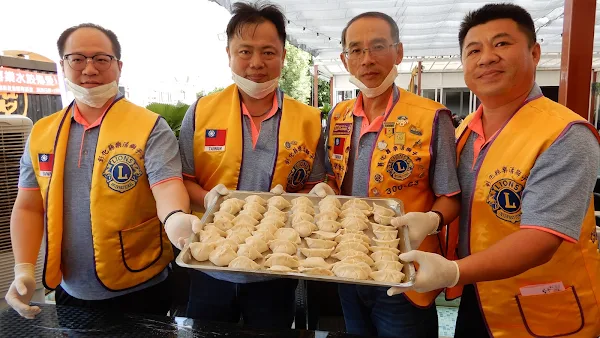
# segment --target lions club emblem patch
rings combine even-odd
[[[521,203],[524,186],[511,179],[501,179],[492,184],[487,200],[487,204],[491,206],[492,210],[499,219],[513,223],[521,222]]]
[[[287,180],[287,184],[286,191],[290,192],[297,191],[302,188],[310,176],[311,170],[309,162],[305,160],[300,160],[294,165],[288,176]]]
[[[103,176],[105,177],[107,185],[113,190],[120,193],[123,193],[135,187],[139,178],[143,174],[136,160],[132,156],[125,154],[118,154],[110,158],[104,171],[103,172]]]
[[[404,154],[396,154],[391,157],[388,162],[386,169],[387,173],[394,179],[400,181],[404,180],[410,176],[414,168],[414,164],[410,157]]]

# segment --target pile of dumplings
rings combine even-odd
[[[310,198],[303,196],[289,201],[281,196],[273,196],[266,200],[256,194],[243,199],[233,198],[226,199],[214,214],[212,223],[206,224],[196,236],[197,241],[190,244],[191,255],[199,262],[208,261],[217,266],[241,270],[264,270],[280,272],[292,272],[320,276],[333,276],[350,279],[369,280],[399,284],[405,276],[402,272],[403,264],[399,261],[398,230],[390,225],[395,211],[374,203],[372,207],[362,199],[350,199],[343,204],[334,196],[328,196],[320,200],[317,209]],[[372,239],[364,232],[369,229],[373,232]],[[375,223],[370,221],[371,215]]]

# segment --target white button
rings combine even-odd
[[[87,149],[86,151],[85,149],[83,152],[84,155],[87,155],[88,153]]]

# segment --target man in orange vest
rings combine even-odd
[[[456,330],[456,337],[513,337],[532,336],[555,337],[562,336],[597,337],[600,333],[600,256],[598,252],[592,196],[600,158],[597,132],[589,123],[570,110],[544,97],[535,80],[535,70],[541,54],[532,17],[521,7],[510,4],[490,4],[468,14],[462,22],[459,37],[465,82],[483,103],[476,112],[468,116],[457,130],[457,148],[462,196],[458,245],[459,260],[451,261],[437,254],[413,251],[400,255],[401,260],[420,264],[413,290],[424,292],[442,287],[464,286]],[[388,293],[392,295],[406,290],[391,288]]]
[[[460,189],[456,172],[454,130],[449,110],[437,102],[415,95],[396,86],[397,66],[403,59],[403,49],[399,39],[399,29],[392,17],[380,12],[367,12],[353,18],[342,32],[343,53],[339,56],[352,76],[351,80],[361,91],[357,99],[339,102],[329,115],[327,166],[331,187],[345,195],[402,199],[407,214],[399,219],[399,223],[412,225],[411,237],[418,238],[421,250],[436,252],[440,250],[437,230],[445,224],[444,219],[454,219],[458,214]],[[394,337],[438,337],[437,314],[434,301],[440,290],[434,290],[425,295],[414,292],[391,298],[386,295],[387,288],[340,284],[339,293],[348,333]],[[332,193],[331,188],[322,183],[314,187],[312,193],[322,196]]]

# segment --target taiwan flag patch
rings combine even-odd
[[[225,151],[226,135],[226,130],[210,129],[206,129],[205,136],[205,151],[208,152]]]
[[[44,177],[50,177],[52,173],[53,165],[54,154],[38,154],[39,170],[39,176]]]
[[[342,160],[343,158],[344,150],[345,138],[340,138],[336,137],[334,140],[333,158],[337,160]]]

